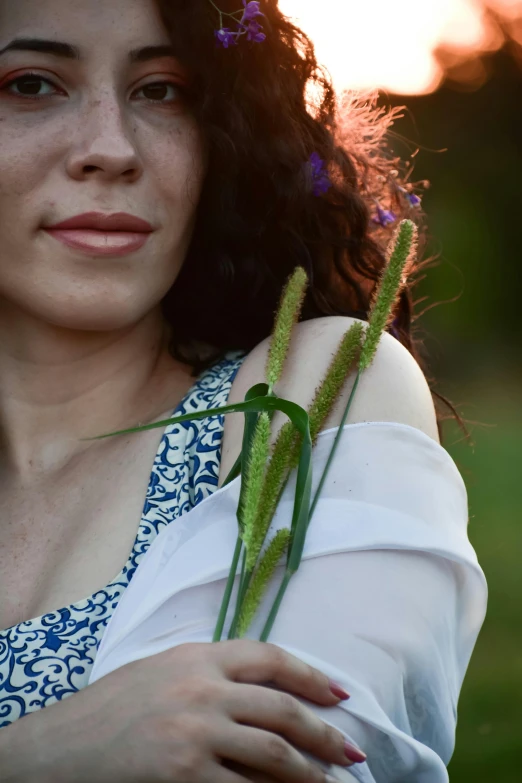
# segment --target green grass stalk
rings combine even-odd
[[[279,529],[270,542],[252,580],[249,588],[243,600],[237,630],[238,638],[244,636],[253,619],[268,585],[280,560],[288,545],[290,534],[289,528]]]
[[[289,346],[293,328],[299,317],[306,292],[308,280],[305,270],[301,267],[296,268],[283,289],[274,325],[267,358],[266,373],[266,380],[270,393],[280,377]]]
[[[405,285],[416,256],[418,237],[418,229],[414,222],[405,218],[399,225],[395,231],[387,249],[387,264],[384,269],[370,305],[369,322],[359,364],[361,371],[367,369],[373,361],[381,336],[391,320],[402,289]]]
[[[291,422],[286,422],[279,432],[265,476],[262,491],[263,505],[259,506],[253,527],[255,532],[249,554],[248,569],[251,574],[265,540],[272,519],[291,472],[298,465],[301,436]],[[325,377],[316,392],[308,411],[310,418],[310,428],[313,444],[317,439],[318,435],[345,383],[348,375],[360,354],[363,325],[358,322],[353,324],[343,337],[326,373]],[[236,625],[230,628],[235,631]]]
[[[267,412],[263,411],[260,415],[253,436],[250,454],[248,460],[248,469],[244,486],[244,497],[240,528],[240,535],[245,546],[242,567],[234,616],[229,632],[229,638],[233,637],[237,623],[242,600],[247,588],[249,580],[248,557],[253,531],[253,526],[257,511],[260,505],[263,480],[266,464],[269,454],[270,418]]]
[[[365,332],[365,338],[360,355],[357,375],[337,433],[310,508],[310,522],[332,461],[336,451],[350,407],[362,373],[372,364],[380,339],[391,318],[402,288],[406,282],[409,271],[414,262],[417,248],[418,229],[412,220],[402,220],[388,245],[387,254],[388,263],[384,269],[370,308],[368,326]]]
[[[228,609],[231,594],[236,574],[237,566],[243,544],[241,537],[238,535],[232,563],[229,573],[226,586],[212,640],[214,642],[220,641],[226,616]]]
[[[246,565],[248,571],[251,565],[251,550],[256,533],[254,525],[260,503],[266,465],[269,455],[270,419],[267,412],[261,412],[252,443],[252,445],[243,511],[243,524],[244,528],[242,536],[247,552]]]
[[[388,247],[387,256],[388,260],[370,308],[368,327],[365,331],[365,338],[359,357],[358,372],[335,439],[313,500],[310,509],[308,525],[311,519],[335,452],[362,373],[373,361],[380,338],[390,319],[402,288],[406,282],[409,270],[414,262],[417,247],[418,229],[412,220],[403,220],[396,230]],[[261,634],[260,641],[266,641],[271,630],[289,582],[301,562],[291,563],[293,542],[288,557],[287,569],[273,605]],[[320,388],[325,388],[323,382]]]
[[[272,332],[265,373],[268,389],[267,396],[273,396],[273,387],[280,377],[289,347],[292,330],[299,317],[306,292],[308,280],[305,270],[301,267],[297,267],[289,278],[282,292]],[[241,505],[241,533],[246,545],[246,551],[244,555],[235,613],[229,633],[233,636],[235,632],[242,600],[248,588],[252,574],[261,546],[258,541],[258,533],[257,512],[261,506],[261,494],[257,495],[257,510],[253,509],[253,502],[246,512],[242,492]],[[255,487],[250,498],[256,497]],[[244,497],[246,502],[246,491]]]

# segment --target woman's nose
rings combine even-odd
[[[67,162],[67,172],[73,179],[97,178],[107,181],[123,178],[127,181],[135,181],[142,174],[142,165],[135,141],[133,131],[123,109],[116,98],[110,99],[92,101],[78,119],[78,127],[71,140]]]

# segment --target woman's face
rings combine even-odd
[[[206,165],[204,140],[177,84],[187,83],[188,75],[172,55],[155,49],[169,46],[169,39],[152,0],[0,0],[0,51],[12,46],[0,55],[0,299],[48,323],[74,329],[101,330],[129,327],[156,306],[176,279],[190,243]],[[140,248],[123,250],[121,255],[109,255],[63,243],[79,237],[90,243],[89,234],[50,234],[45,228],[87,212],[129,213],[148,222],[154,229]],[[94,241],[112,244],[116,238],[97,234]]]

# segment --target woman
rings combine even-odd
[[[328,79],[317,70],[312,45],[278,10],[276,1],[244,4],[238,16],[235,2],[200,0],[0,0],[0,268],[1,458],[0,592],[0,780],[151,781],[325,781],[325,764],[336,764],[336,779],[383,780],[442,780],[451,751],[452,715],[442,740],[399,718],[395,697],[381,704],[390,730],[358,718],[357,699],[350,713],[345,693],[320,670],[276,645],[241,639],[216,645],[187,643],[126,665],[88,685],[104,631],[152,541],[222,485],[241,447],[242,415],[216,417],[115,438],[87,440],[90,436],[244,399],[247,388],[262,380],[272,320],[285,280],[298,263],[306,268],[312,283],[277,393],[307,407],[341,337],[355,317],[365,320],[394,217],[414,214],[419,200],[378,146],[391,120],[361,103],[348,104],[345,124],[336,126],[334,96]],[[418,439],[448,467],[450,458],[440,445],[440,425],[411,335],[412,293],[406,287],[396,314],[395,337],[385,334],[351,408],[348,424],[387,423]],[[459,650],[464,671],[483,617],[477,616]],[[312,77],[323,91],[314,113],[307,110],[304,88]],[[324,428],[338,427],[353,383],[352,377]],[[441,567],[427,559],[417,578],[430,580]],[[387,669],[384,659],[372,658],[374,687]],[[362,572],[371,574],[372,560],[351,552]],[[399,564],[409,576],[407,555],[405,560],[381,562],[380,573]],[[395,742],[409,745],[407,755],[394,754]],[[343,699],[343,724],[331,719]],[[417,458],[414,447],[406,441],[406,454]],[[450,689],[455,700],[461,681]]]

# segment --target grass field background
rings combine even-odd
[[[457,381],[445,386],[442,392],[454,402],[463,400],[459,412],[468,420],[478,420],[480,424],[467,424],[475,446],[465,443],[458,425],[446,425],[447,443],[445,447],[457,463],[467,487],[470,513],[469,535],[487,579],[489,591],[488,611],[465,678],[459,703],[456,748],[448,769],[451,783],[522,783],[522,566],[522,467],[521,460],[522,438],[522,375],[514,365],[495,366],[490,353],[491,367],[484,366],[474,373],[472,382]]]

